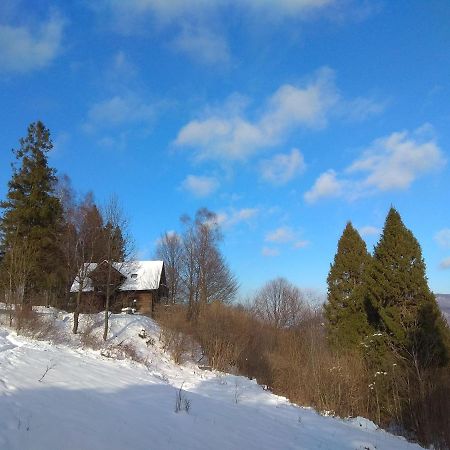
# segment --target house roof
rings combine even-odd
[[[159,289],[163,267],[163,261],[133,261],[129,262],[113,262],[112,266],[126,278],[118,289],[121,291],[138,291]],[[92,282],[89,276],[97,267],[98,263],[85,263],[71,286],[70,292],[78,292],[80,284],[80,280],[83,279],[83,292],[91,292],[94,288]]]

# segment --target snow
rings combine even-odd
[[[83,348],[79,336],[69,335],[72,324],[71,314],[40,308],[59,330],[54,342],[39,341],[17,335],[5,326],[0,327],[0,449],[15,450],[59,450],[188,449],[370,449],[409,450],[422,448],[379,429],[366,418],[344,420],[320,415],[312,409],[293,405],[286,399],[266,391],[253,380],[219,372],[201,370],[192,361],[177,365],[162,351],[157,324],[147,317],[136,315],[112,315],[110,336],[104,348],[97,350]],[[117,349],[126,344],[133,345],[142,363],[103,356],[121,356]],[[79,326],[91,325],[97,335],[101,335],[101,316],[83,316]],[[175,401],[182,385],[181,396],[190,402],[189,411],[175,412]]]
[[[119,288],[122,291],[137,291],[158,289],[160,284],[163,267],[163,261],[145,261],[115,262],[111,265],[126,278]],[[92,282],[89,277],[83,277],[83,292],[90,292],[94,290]],[[88,274],[97,268],[97,263],[85,263],[83,273]],[[70,291],[73,292],[78,292],[80,282],[77,276],[72,285]]]

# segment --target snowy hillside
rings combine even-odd
[[[321,416],[311,409],[294,406],[285,399],[265,391],[253,381],[240,377],[201,370],[191,362],[177,367],[160,348],[158,326],[151,320],[142,316],[112,315],[111,337],[107,344],[109,351],[83,349],[78,337],[70,336],[71,315],[49,311],[60,332],[60,343],[51,343],[20,337],[4,326],[0,327],[0,450],[44,450],[106,449],[110,450],[187,449],[390,449],[417,449],[422,448],[378,429],[365,419],[342,420]],[[121,346],[133,345],[144,364],[125,359],[117,360],[110,356],[119,356],[110,347],[121,342]],[[175,402],[181,386],[182,408],[187,406],[188,411],[175,412]],[[101,323],[94,332],[101,334]]]

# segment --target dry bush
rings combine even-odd
[[[323,320],[320,313],[312,309],[305,311],[302,322],[293,328],[280,328],[258,319],[248,310],[219,303],[214,303],[203,307],[196,321],[188,321],[186,307],[174,306],[157,315],[162,327],[163,340],[176,357],[184,352],[182,335],[188,336],[200,344],[212,367],[224,371],[229,371],[257,379],[259,383],[299,404],[312,406],[321,411],[326,411],[344,417],[364,416],[374,421],[379,425],[428,445],[432,444],[437,449],[450,448],[450,368],[428,370],[418,375],[399,360],[392,364],[391,369],[380,372],[374,370],[370,360],[365,360],[359,351],[337,353],[329,348],[322,324]]]
[[[184,383],[184,381],[181,386],[177,391],[176,393],[175,406],[175,413],[178,413],[182,411],[186,411],[186,413],[189,413],[191,406],[191,402],[187,397],[185,391],[184,392],[182,388]]]
[[[410,412],[409,416],[417,427],[415,431],[419,441],[427,445],[432,444],[436,450],[450,449],[450,366],[447,367],[440,369],[431,370],[426,374],[422,389],[416,390],[414,400],[410,405]]]
[[[174,330],[170,328],[165,328],[165,327],[161,329],[160,338],[162,345],[163,350],[169,353],[176,364],[179,364],[183,361],[183,357],[189,348],[188,344],[189,340],[188,336],[182,332]]]
[[[39,340],[47,340],[56,343],[66,343],[69,338],[59,331],[56,325],[56,317],[46,314],[40,314],[35,311],[28,305],[25,307],[17,307],[14,312],[14,321],[18,333]]]
[[[88,348],[96,350],[101,348],[102,344],[98,336],[95,332],[96,328],[100,326],[101,322],[96,321],[94,316],[87,314],[83,315],[83,327],[81,332],[79,332],[80,342],[83,348]]]
[[[101,355],[110,358],[120,360],[129,359],[136,362],[141,363],[145,362],[144,358],[140,355],[134,345],[123,341],[119,344],[111,345],[101,350]]]
[[[192,337],[192,330],[191,325],[186,318],[186,309],[177,305],[165,306],[167,305],[160,305],[155,311],[155,316],[159,323],[161,328],[160,336],[160,340],[162,344],[163,350],[169,353],[176,364],[180,364],[183,360],[185,354],[193,351],[194,343]]]
[[[312,329],[297,331],[285,330],[279,338],[276,350],[272,353],[270,358],[273,374],[273,389],[300,404],[316,407],[320,411],[327,411],[344,416],[367,415],[367,387],[364,364],[362,358],[352,354],[342,355],[333,354],[327,347],[325,340],[317,328]]]
[[[274,327],[261,322],[252,317],[248,312],[243,309],[225,305],[217,302],[204,308],[196,326],[196,334],[197,338],[208,357],[210,364],[216,369],[235,372],[253,378],[257,378],[260,383],[270,384],[271,376],[267,356],[275,342],[275,331]]]
[[[425,446],[432,446],[437,450],[450,449],[450,365],[445,367],[424,370],[419,376],[414,370],[405,370],[397,376],[396,383],[398,392],[394,392],[399,397],[399,411],[397,415],[385,414],[384,421],[386,425],[389,419],[397,425],[398,430],[393,430],[418,441]]]

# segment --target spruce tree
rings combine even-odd
[[[330,344],[338,349],[346,349],[357,348],[368,332],[368,323],[364,303],[365,283],[365,272],[371,257],[366,249],[366,245],[356,229],[348,222],[338,243],[337,251],[327,279],[328,287],[327,301],[325,305],[326,328]]]
[[[13,151],[20,166],[13,165],[13,175],[8,184],[7,200],[0,202],[0,207],[4,210],[0,225],[0,251],[5,255],[3,264],[7,264],[8,257],[17,241],[25,242],[35,250],[35,260],[26,285],[25,290],[42,291],[48,291],[58,285],[59,272],[61,265],[60,253],[57,242],[62,223],[62,209],[60,201],[55,194],[55,185],[57,180],[54,169],[48,167],[47,154],[53,147],[49,131],[41,121],[29,125],[27,137],[20,139],[20,148]]]
[[[448,358],[447,346],[448,338],[448,329],[439,311],[435,297],[428,287],[426,275],[426,269],[419,244],[411,231],[405,227],[399,213],[392,207],[387,216],[381,238],[374,250],[374,255],[367,274],[367,300],[374,314],[371,319],[375,327],[385,334],[390,350],[398,354],[404,359],[422,367],[439,366],[445,364]]]

